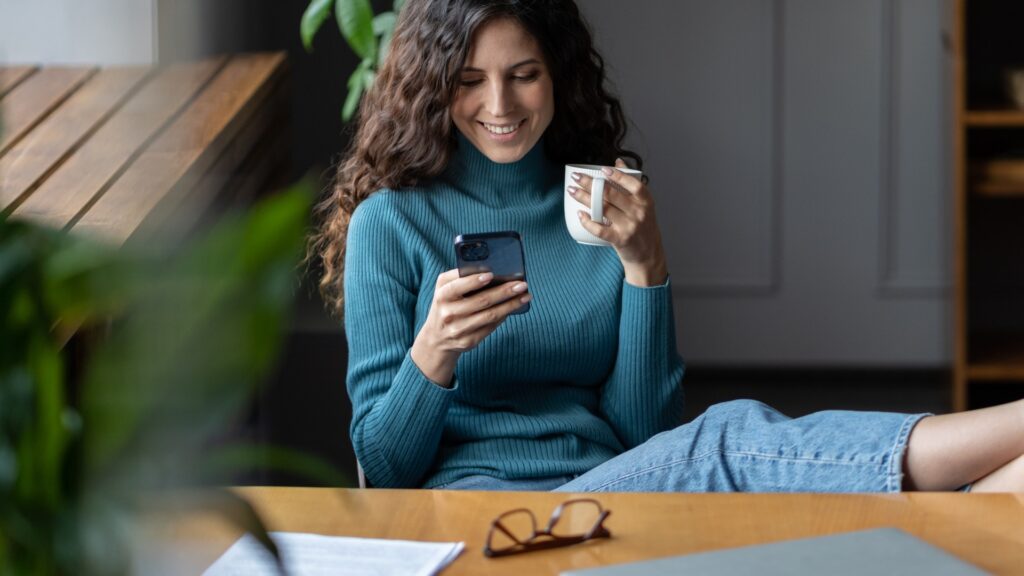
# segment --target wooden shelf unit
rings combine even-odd
[[[954,125],[953,129],[954,225],[954,333],[953,408],[958,411],[978,406],[972,401],[971,390],[998,383],[1019,386],[1024,397],[1024,287],[1016,270],[1024,270],[1024,181],[1013,179],[981,178],[973,168],[996,159],[1024,157],[1024,110],[1014,108],[1008,95],[1001,92],[1001,70],[1024,63],[1024,36],[1019,33],[1019,23],[1024,15],[1024,3],[987,0],[954,0],[952,40]],[[998,300],[989,296],[995,292],[1000,295]]]

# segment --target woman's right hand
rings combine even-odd
[[[460,278],[458,269],[453,269],[438,275],[432,303],[426,320],[416,337],[410,353],[413,361],[425,376],[441,386],[450,387],[458,358],[464,352],[472,349],[491,333],[513,312],[531,299],[525,282],[507,282],[481,291],[466,298],[466,294],[487,285],[493,278],[492,273],[478,274]]]

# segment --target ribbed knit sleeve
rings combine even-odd
[[[355,212],[349,226],[345,271],[345,327],[349,350],[347,389],[353,405],[353,418],[350,432],[355,452],[371,484],[377,487],[411,487],[420,485],[435,457],[454,389],[445,389],[428,380],[410,358],[409,351],[414,340],[415,308],[419,287],[413,235],[403,229],[400,215],[388,208],[388,192],[378,192],[362,203]]]
[[[670,280],[663,285],[641,288],[623,282],[623,287],[618,349],[614,368],[602,391],[601,410],[627,449],[641,444],[654,435],[678,425],[682,414],[683,399],[682,382],[684,366],[676,347]]]

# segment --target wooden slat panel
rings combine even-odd
[[[5,212],[15,205],[52,170],[80,145],[84,139],[122,105],[125,99],[146,76],[148,68],[134,67],[130,68],[114,68],[102,70],[0,159],[0,212]]]
[[[229,182],[225,184],[224,190],[232,202],[244,204],[250,203],[260,196],[284,185],[288,166],[290,146],[285,113],[281,112],[276,120],[272,120],[272,127]]]
[[[146,229],[152,226],[161,233],[176,238],[182,238],[204,222],[214,221],[224,208],[240,200],[242,195],[254,195],[255,189],[267,182],[273,170],[279,167],[285,150],[285,139],[281,129],[285,120],[284,86],[279,86],[260,108],[245,123],[240,132],[228,145],[205,175],[194,185],[164,202],[160,207],[159,213],[153,215],[145,222]]]
[[[0,99],[11,89],[37,70],[37,68],[30,66],[16,66],[12,67],[0,67]]]
[[[14,211],[14,216],[34,219],[56,227],[67,227],[110,185],[149,141],[184,107],[188,104],[223,64],[222,58],[197,63],[177,64],[162,70],[144,86],[78,150],[53,174]]]
[[[115,245],[122,244],[137,231],[144,220],[163,202],[175,203],[174,197],[190,190],[207,171],[225,148],[266,100],[284,71],[285,56],[281,53],[244,55],[233,58],[173,124],[158,138],[81,218],[74,226],[74,230],[101,237]]]
[[[284,144],[285,135],[281,132],[286,119],[285,86],[280,85],[261,108],[257,111],[218,159],[215,165],[203,178],[196,190],[206,196],[222,195],[229,201],[242,192],[242,188],[249,189],[266,181],[272,170],[278,166],[277,150]],[[211,205],[214,199],[200,200],[199,205]]]
[[[30,77],[16,87],[0,101],[4,118],[4,132],[0,136],[0,157],[5,152],[57,106],[96,72],[95,68],[55,68],[44,69]]]

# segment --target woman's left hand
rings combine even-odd
[[[653,286],[663,284],[667,278],[667,267],[659,228],[656,220],[653,199],[646,185],[638,178],[620,171],[605,168],[606,179],[604,191],[604,223],[594,222],[586,211],[580,209],[577,214],[584,228],[596,236],[611,243],[623,264],[627,283],[637,286]],[[580,174],[574,177],[577,184],[569,189],[574,198],[584,206],[589,207],[591,203],[590,187],[592,180],[589,176]],[[622,160],[617,159],[615,167],[628,168]]]

